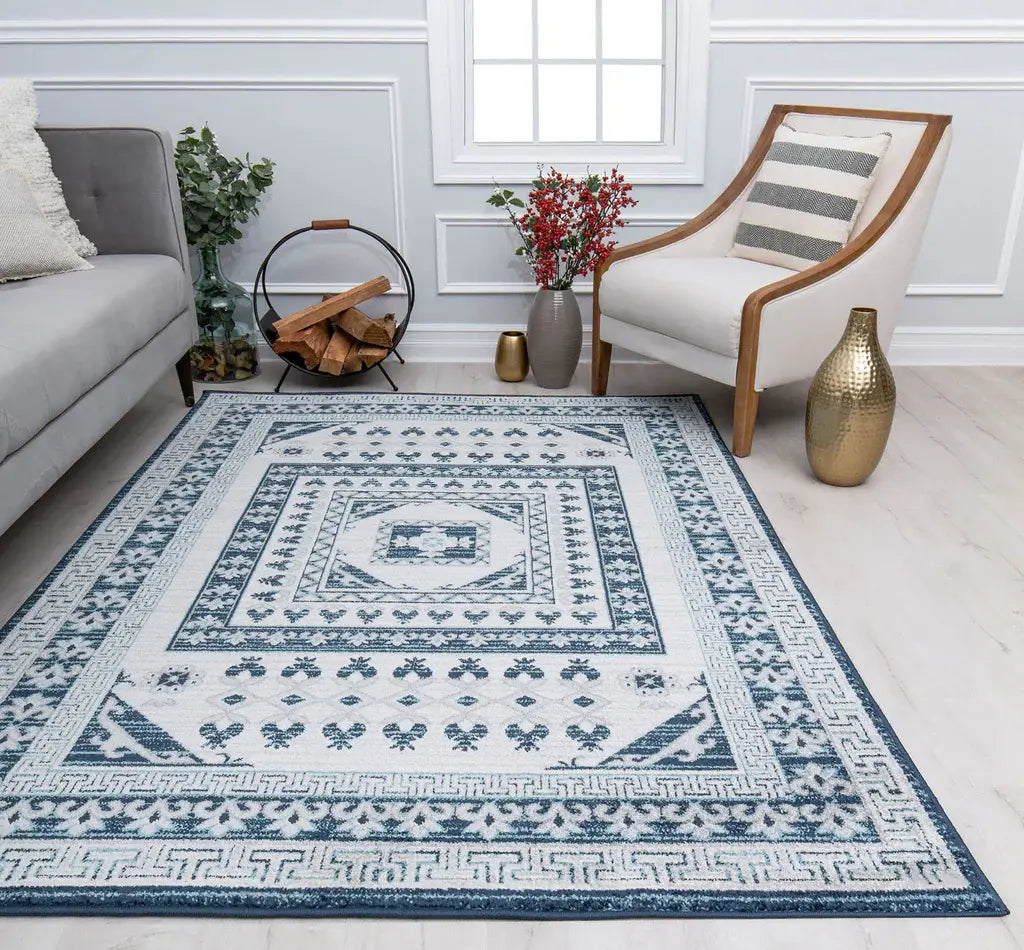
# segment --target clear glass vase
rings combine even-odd
[[[199,328],[199,339],[190,352],[194,379],[209,383],[240,381],[250,378],[258,372],[255,320],[251,297],[242,287],[226,277],[221,268],[218,246],[197,249],[201,268],[194,285],[195,303]]]

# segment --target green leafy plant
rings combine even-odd
[[[193,127],[185,127],[175,149],[175,161],[180,190],[187,242],[200,249],[234,243],[242,237],[239,226],[258,214],[260,198],[273,182],[274,162],[265,157],[254,164],[247,153],[244,159],[225,156],[218,147],[215,136],[207,125],[197,132]]]
[[[198,341],[191,350],[193,377],[206,382],[248,379],[257,371],[258,357],[251,334],[252,303],[242,288],[224,276],[220,268],[219,251],[222,246],[234,243],[243,236],[239,226],[258,214],[261,197],[273,181],[274,164],[268,157],[252,163],[247,153],[244,159],[222,155],[211,128],[205,126],[197,133],[193,127],[186,127],[174,150],[187,242],[196,248],[202,270],[194,285],[196,313],[200,332]]]

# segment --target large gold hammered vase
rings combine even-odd
[[[808,460],[816,476],[828,484],[846,487],[859,485],[867,479],[881,460],[890,432],[895,409],[896,395],[894,378],[879,342],[877,332],[877,311],[872,308],[853,308],[843,337],[818,370],[811,385],[807,405],[805,433]]]

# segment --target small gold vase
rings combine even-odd
[[[882,457],[890,432],[895,410],[896,394],[894,377],[879,343],[877,332],[877,311],[872,308],[853,308],[842,338],[820,367],[811,384],[807,405],[805,431],[807,456],[814,474],[825,483],[845,487],[861,485],[875,469]]]
[[[494,364],[496,373],[501,380],[509,382],[519,382],[525,378],[529,370],[526,334],[522,331],[505,331],[500,334],[497,345]]]

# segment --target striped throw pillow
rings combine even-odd
[[[888,132],[862,137],[803,132],[782,123],[777,130],[746,201],[729,255],[798,270],[805,269],[830,257],[846,244],[873,182],[874,173],[892,138]]]

